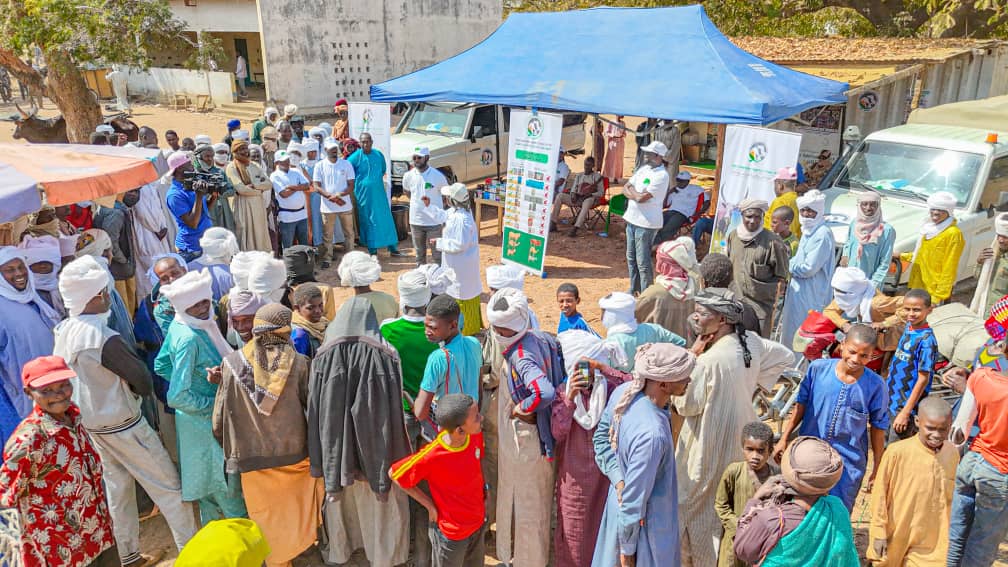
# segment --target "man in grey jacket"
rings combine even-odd
[[[78,376],[74,390],[74,402],[80,407],[82,423],[91,435],[103,465],[102,477],[106,487],[114,532],[123,567],[153,566],[157,558],[140,554],[139,525],[134,480],[141,485],[164,515],[180,550],[197,530],[193,513],[182,501],[179,476],[157,434],[143,417],[140,410],[141,398],[152,393],[152,377],[145,363],[118,333],[107,325],[110,307],[109,289],[113,283],[107,269],[90,256],[84,256],[66,265],[60,276],[59,287],[70,317],[56,326],[54,353],[63,358]]]

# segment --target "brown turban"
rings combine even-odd
[[[826,442],[818,438],[807,436],[795,438],[788,447],[782,460],[782,475],[785,479],[799,494],[808,495],[820,495],[828,493],[839,480],[843,471],[843,463],[838,453]]]

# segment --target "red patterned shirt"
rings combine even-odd
[[[114,545],[111,520],[103,489],[101,467],[98,455],[80,421],[80,410],[75,404],[66,411],[72,422],[71,427],[57,420],[37,407],[21,423],[7,442],[4,451],[4,462],[0,469],[0,505],[18,509],[21,523],[22,559],[25,567],[75,567],[88,565],[104,551]]]

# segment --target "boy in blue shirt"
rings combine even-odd
[[[890,426],[887,441],[892,442],[913,436],[916,432],[913,418],[918,402],[926,397],[930,390],[937,350],[937,340],[926,319],[933,309],[931,297],[928,292],[922,289],[910,289],[904,297],[903,306],[907,321],[907,325],[900,339],[891,364],[888,376]]]
[[[418,421],[424,422],[430,415],[432,406],[439,397],[451,393],[463,393],[479,400],[480,388],[480,370],[483,364],[482,349],[478,339],[460,334],[460,318],[461,312],[458,302],[447,294],[435,296],[427,306],[425,317],[425,333],[428,341],[438,344],[440,348],[429,354],[414,407],[414,414]]]
[[[556,296],[561,312],[557,332],[558,334],[569,330],[581,330],[589,332],[598,337],[599,336],[587,323],[583,317],[577,310],[580,301],[579,290],[575,284],[569,283],[563,283],[557,289]]]

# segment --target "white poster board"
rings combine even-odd
[[[563,124],[562,116],[558,114],[512,109],[510,113],[510,130],[507,159],[507,169],[502,247],[502,261],[541,275],[544,270],[545,253],[547,245]]]
[[[391,204],[391,107],[388,103],[348,102],[349,133],[351,138],[359,141],[360,135],[366,132],[372,135],[373,147],[381,152],[385,159],[386,165],[386,172],[385,183],[387,196]]]
[[[748,126],[728,125],[726,130],[715,221],[711,241],[711,252],[724,252],[728,234],[737,227],[742,219],[736,205],[748,198],[759,199],[771,203],[775,197],[773,182],[779,169],[786,167],[794,167],[797,163],[802,137],[798,134],[765,128]]]

